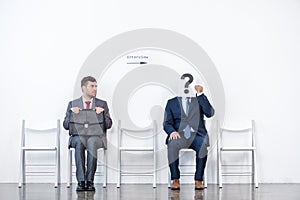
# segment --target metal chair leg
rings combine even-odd
[[[72,151],[73,150],[69,149],[68,154],[68,165],[67,180],[67,187],[69,188],[71,184],[72,178]]]
[[[103,149],[103,188],[106,188],[107,182],[107,154],[105,149]]]

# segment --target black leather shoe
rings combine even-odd
[[[76,191],[85,191],[86,190],[85,183],[86,182],[83,181],[79,182],[77,186]]]
[[[87,185],[86,190],[89,191],[95,191],[94,183],[90,181],[87,181]]]

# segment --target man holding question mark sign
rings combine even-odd
[[[196,153],[196,170],[194,180],[195,178],[195,189],[198,190],[204,189],[203,183],[203,176],[207,158],[207,146],[209,145],[209,141],[205,125],[204,116],[211,117],[214,115],[214,110],[207,98],[203,92],[203,88],[198,82],[195,86],[196,93],[197,91],[196,97],[192,97],[188,89],[185,89],[181,97],[178,96],[168,100],[165,110],[164,125],[163,123],[164,129],[168,136],[167,135],[166,143],[168,147],[168,158],[172,181],[171,190],[180,190],[180,185],[179,181],[180,177],[179,164],[179,150],[185,148],[192,148]],[[193,76],[190,74],[183,74],[181,79],[189,78],[188,83],[193,82]],[[185,87],[187,88],[188,84],[186,82]]]

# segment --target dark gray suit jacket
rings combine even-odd
[[[104,134],[101,138],[104,145],[104,148],[107,148],[107,142],[106,135],[107,129],[111,128],[112,124],[112,121],[110,117],[109,110],[108,105],[107,107],[107,102],[97,98],[93,98],[92,109],[93,109],[96,107],[100,107],[104,108],[104,122],[105,124]],[[64,119],[63,126],[66,130],[69,130],[69,126],[70,118],[72,113],[71,108],[74,107],[79,107],[80,109],[84,109],[83,104],[82,97],[79,98],[69,102],[68,105],[67,112],[66,110],[66,115]],[[70,136],[70,141],[72,136],[72,133],[69,132]],[[102,113],[98,114],[100,115],[101,114],[102,116]]]

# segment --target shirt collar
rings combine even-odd
[[[90,100],[87,100],[82,96],[82,100],[85,105],[85,103],[86,101],[90,101],[92,105],[93,99],[92,97]]]

